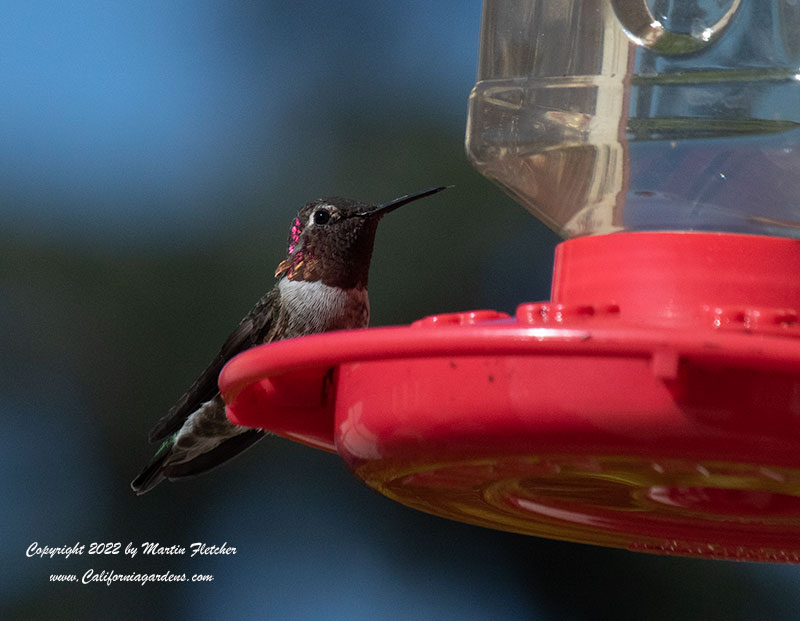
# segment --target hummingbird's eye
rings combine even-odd
[[[327,224],[330,220],[330,214],[327,210],[320,209],[315,212],[313,217],[314,219],[314,223],[318,225],[323,225]]]

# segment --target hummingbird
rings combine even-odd
[[[165,479],[174,480],[201,474],[236,456],[266,435],[263,430],[234,425],[226,417],[225,404],[218,390],[217,379],[224,365],[236,354],[261,344],[334,330],[365,328],[369,323],[368,275],[378,223],[388,213],[408,203],[434,194],[452,186],[440,186],[403,196],[382,204],[375,205],[341,197],[321,198],[308,203],[300,208],[290,227],[286,256],[275,270],[276,285],[261,298],[227,338],[218,354],[186,392],[149,433],[149,442],[162,442],[151,461],[130,484],[138,495],[145,494]]]

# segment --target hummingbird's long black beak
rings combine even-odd
[[[454,187],[452,186],[441,186],[430,188],[426,190],[411,194],[405,195],[388,202],[376,206],[368,210],[356,213],[355,215],[364,217],[369,216],[383,216],[392,211],[410,202],[433,195],[443,190]]]

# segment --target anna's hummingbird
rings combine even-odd
[[[366,328],[369,319],[368,274],[377,226],[382,216],[403,205],[447,188],[436,187],[417,193],[407,195],[377,206],[339,197],[314,200],[300,209],[291,226],[286,257],[278,266],[274,276],[279,279],[274,287],[258,301],[227,339],[218,354],[188,390],[150,432],[149,441],[162,443],[154,457],[130,485],[140,495],[149,491],[164,479],[174,480],[206,472],[240,453],[264,436],[264,431],[235,425],[226,418],[224,403],[217,387],[217,378],[226,362],[240,352],[257,345],[293,337],[341,329]]]

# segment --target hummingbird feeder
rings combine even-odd
[[[514,316],[484,310],[427,317],[408,326],[330,333],[269,344],[241,353],[222,370],[220,385],[232,422],[266,429],[314,447],[337,452],[358,479],[398,502],[436,515],[501,530],[654,553],[753,561],[800,562],[800,97],[800,3],[790,0],[697,0],[681,3],[634,0],[484,0],[478,80],[470,98],[466,146],[475,167],[567,239],[556,248],[551,301],[520,304]]]

